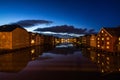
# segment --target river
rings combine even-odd
[[[79,80],[77,79],[86,80],[92,80],[90,79],[97,80],[105,80],[109,79],[109,74],[111,74],[113,72],[119,72],[120,70],[120,56],[118,55],[114,55],[108,54],[98,53],[94,51],[91,51],[86,48],[77,48],[71,44],[61,44],[54,47],[52,46],[48,46],[48,45],[43,47],[43,46],[32,47],[27,49],[18,50],[10,53],[1,54],[0,57],[0,79],[3,80],[72,80]]]

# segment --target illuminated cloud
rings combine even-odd
[[[64,25],[60,26],[55,26],[43,28],[38,28],[33,31],[37,32],[41,34],[50,35],[52,35],[58,37],[63,37],[61,38],[65,37],[63,38],[73,37],[77,37],[82,36],[86,34],[90,34],[95,33],[95,30],[93,29],[88,30],[87,28],[81,29],[83,28],[76,28],[73,26]]]
[[[45,25],[53,23],[52,21],[44,20],[21,20],[19,21],[11,24],[17,24],[23,27],[29,28],[30,27],[31,27],[42,24],[47,24]]]
[[[73,26],[66,25],[63,25],[59,26],[55,26],[44,28],[38,28],[33,31],[39,31],[37,32],[42,31],[47,31],[59,33],[67,33],[80,34],[88,34],[95,33],[95,30],[93,29],[88,30],[87,28],[81,29],[83,28],[76,28]]]

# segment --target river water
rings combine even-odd
[[[84,48],[80,48],[82,47],[77,48],[71,44],[61,44],[54,47],[52,46],[41,46],[33,47],[26,49],[19,50],[9,53],[1,54],[0,57],[0,80],[72,80],[92,80],[90,79],[97,80],[106,80],[110,78],[112,77],[108,75],[111,75],[111,73],[118,72],[120,71],[120,56],[118,55],[107,54],[93,51],[88,50],[90,49]],[[113,76],[112,78],[116,77],[117,76]]]

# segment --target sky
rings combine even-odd
[[[21,20],[46,20],[51,21],[54,23],[47,25],[45,24],[37,25],[33,27],[25,28],[28,30],[33,30],[37,28],[41,28],[58,25],[63,25],[67,24],[68,25],[72,25],[77,28],[83,28],[94,29],[97,31],[99,31],[101,27],[114,27],[120,25],[120,0],[0,0],[0,25],[2,25],[17,22]]]

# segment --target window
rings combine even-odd
[[[99,56],[100,56],[100,54],[96,54]]]
[[[31,54],[35,53],[35,49],[32,49],[31,52]]]
[[[105,39],[109,40],[111,38],[108,37]]]
[[[109,49],[109,46],[106,46],[107,49]]]
[[[103,29],[102,32],[103,33],[104,33]]]
[[[98,45],[100,43],[98,40]]]
[[[111,42],[107,42],[107,45],[111,44],[109,43]]]
[[[33,40],[31,40],[31,43],[34,44],[36,42]]]
[[[104,35],[107,36],[107,34]]]
[[[96,45],[99,47],[100,47],[100,45]]]
[[[108,57],[105,58],[108,60],[110,60],[110,58]]]
[[[100,47],[103,49],[104,49],[104,46]]]
[[[100,38],[97,38],[97,40],[100,40]]]
[[[120,42],[120,38],[119,36],[119,40]]]
[[[104,38],[101,39],[104,40]]]

